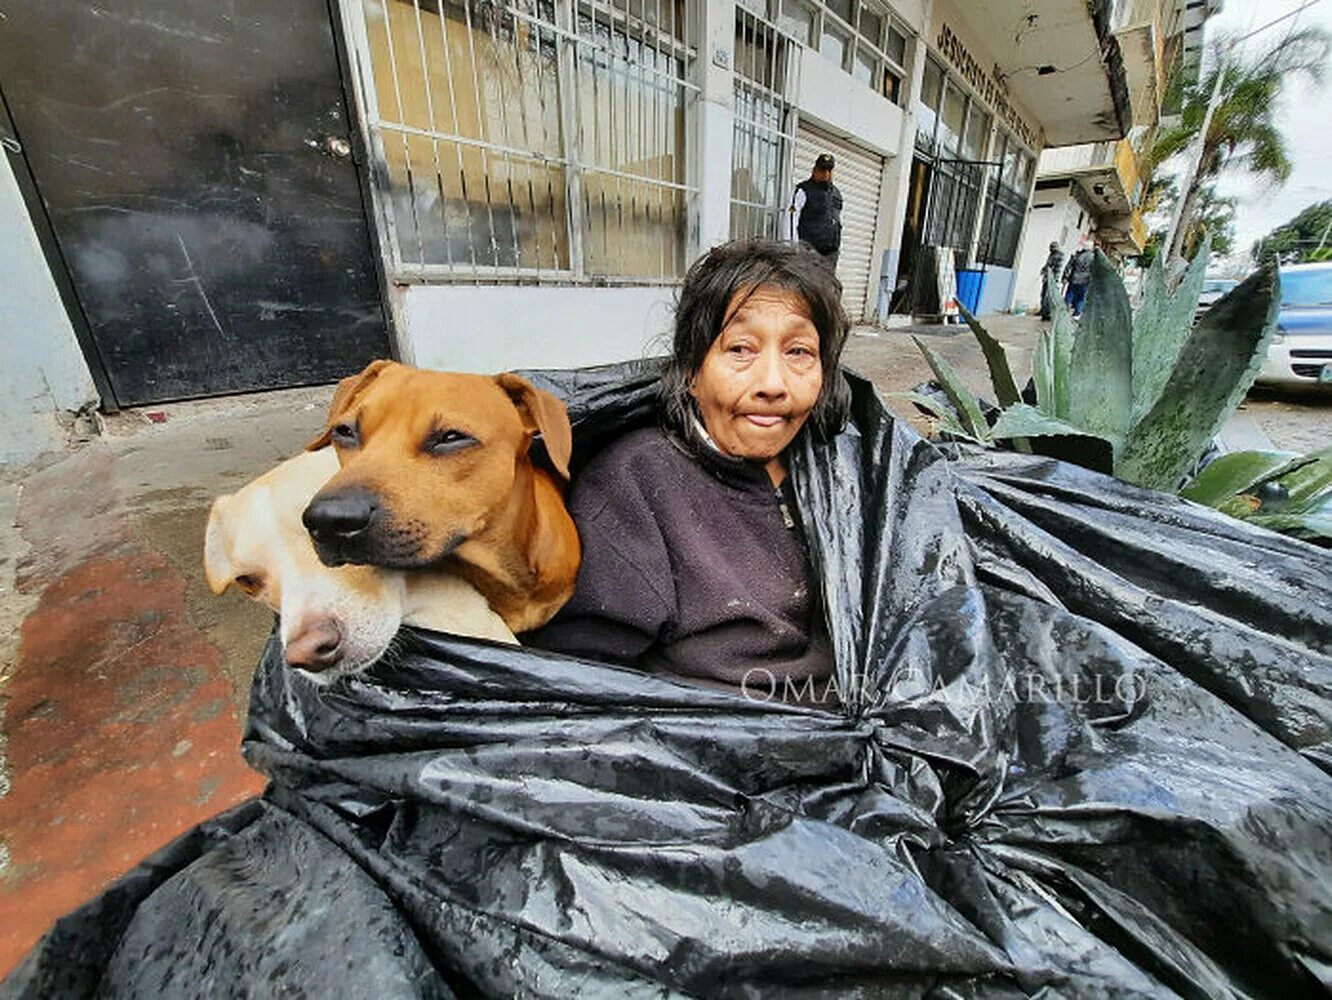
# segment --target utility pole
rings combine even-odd
[[[1219,103],[1226,67],[1226,59],[1231,47],[1227,46],[1219,52],[1215,81],[1198,137],[1191,152],[1189,164],[1185,171],[1174,207],[1165,245],[1166,252],[1165,269],[1167,274],[1172,273],[1172,264],[1182,256],[1183,235],[1181,223],[1186,202],[1190,200],[1193,185],[1201,163],[1206,144],[1206,139],[1215,110]]]

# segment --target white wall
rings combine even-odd
[[[94,385],[43,255],[8,159],[0,156],[0,300],[0,464],[20,464],[62,445],[66,437],[55,415],[62,411],[74,411],[97,399]]]
[[[1080,204],[1068,188],[1036,190],[1028,216],[1014,289],[1012,309],[1016,312],[1040,308],[1040,272],[1048,255],[1048,244],[1053,241],[1059,243],[1066,256],[1071,255],[1087,238],[1092,226],[1092,217]]]
[[[802,118],[811,116],[820,124],[882,155],[893,156],[898,155],[904,116],[903,110],[845,72],[839,67],[815,51],[802,49],[800,70],[800,83],[796,102]]]
[[[669,287],[602,288],[554,288],[446,285],[411,285],[397,289],[404,329],[411,342],[412,362],[423,367],[482,373],[490,373],[517,368],[576,367],[642,358],[668,352],[676,289]]]
[[[989,266],[986,270],[985,283],[977,311],[977,316],[1008,311],[1013,285],[1014,273],[1012,269],[996,266]]]

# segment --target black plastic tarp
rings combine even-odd
[[[1332,979],[1332,554],[1066,464],[1010,453],[937,449],[891,418],[866,383],[854,379],[855,423],[832,444],[805,443],[791,464],[838,654],[839,714],[742,697],[609,665],[405,629],[398,655],[359,678],[320,691],[287,670],[271,640],[256,675],[244,753],[272,781],[266,795],[195,829],[57,925],[0,990],[2,996],[589,996],[1196,997],[1322,995]],[[626,429],[652,419],[653,367],[646,365],[535,376],[569,401],[580,462]]]

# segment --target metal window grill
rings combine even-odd
[[[783,214],[788,205],[791,158],[795,140],[796,117],[790,96],[794,91],[798,46],[775,27],[745,9],[737,7],[734,55],[734,114],[730,213],[730,234],[732,238],[780,238]]]
[[[675,281],[683,271],[689,186],[685,184],[685,100],[693,51],[688,43],[687,0],[344,0],[344,20],[355,58],[357,91],[364,110],[381,231],[395,280],[644,283]]]

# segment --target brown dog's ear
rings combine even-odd
[[[565,405],[559,398],[548,392],[537,388],[525,379],[513,373],[503,373],[495,377],[498,384],[510,397],[522,416],[526,427],[541,433],[547,454],[556,471],[567,481],[569,477],[569,463],[572,456],[572,430]]]
[[[307,451],[315,451],[328,445],[331,440],[332,431],[346,411],[351,407],[355,400],[386,367],[397,364],[397,362],[386,359],[379,359],[372,362],[358,374],[342,379],[334,393],[325,427],[319,436],[305,446]]]
[[[223,496],[216,499],[211,506],[205,534],[204,551],[204,567],[206,580],[211,590],[218,595],[224,593],[234,580],[234,567],[224,541],[224,523],[226,508],[231,496]]]

